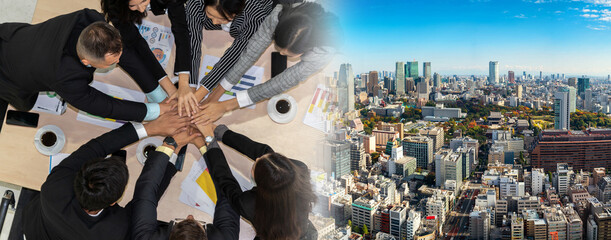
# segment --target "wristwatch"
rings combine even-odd
[[[170,137],[165,137],[167,138],[164,138],[163,142],[166,144],[174,147],[175,150],[178,146],[174,138]]]
[[[205,142],[208,144],[212,143],[214,139],[212,136],[206,136],[205,138]]]

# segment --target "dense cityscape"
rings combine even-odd
[[[394,71],[371,71],[359,74],[353,72],[351,64],[342,64],[328,83],[336,90],[337,111],[324,146],[326,175],[311,175],[317,187],[318,200],[311,218],[318,230],[320,239],[487,239],[611,239],[611,177],[606,176],[611,168],[611,77],[566,76],[561,73],[499,72],[499,62],[490,60],[488,76],[443,76],[432,72],[432,62],[396,62]]]

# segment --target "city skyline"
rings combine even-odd
[[[597,77],[603,77],[611,73],[611,48],[607,47],[607,40],[611,38],[611,1],[607,0],[551,1],[541,0],[504,1],[500,0],[474,0],[448,1],[444,0],[396,2],[385,1],[369,2],[358,0],[342,4],[337,13],[344,30],[344,45],[339,58],[341,62],[352,63],[355,74],[375,70],[394,71],[395,62],[418,61],[420,65],[424,62],[432,62],[431,71],[446,75],[487,75],[489,61],[498,61],[500,75],[506,74],[510,71],[521,72],[526,71],[530,74],[538,74],[540,70],[545,75],[560,73],[575,76],[587,75]]]

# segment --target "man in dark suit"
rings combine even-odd
[[[172,139],[166,139],[163,145],[148,157],[141,174],[137,181],[133,198],[129,205],[132,210],[132,240],[162,240],[205,239],[204,236],[211,240],[237,240],[239,236],[239,216],[233,209],[226,198],[219,191],[215,209],[213,223],[203,226],[190,215],[183,221],[176,223],[172,221],[168,224],[157,222],[157,204],[167,187],[176,170],[170,159],[174,158],[178,150],[189,141],[193,142],[196,146],[205,146],[204,140],[195,134],[189,136],[187,132],[183,132]],[[205,153],[206,148],[202,147],[199,152]],[[167,144],[174,141],[175,145]]]
[[[34,197],[26,206],[24,213],[23,228],[26,239],[73,239],[77,240],[88,239],[129,239],[129,211],[117,205],[125,189],[128,178],[127,165],[117,157],[104,158],[108,155],[147,136],[157,135],[170,136],[185,130],[189,119],[179,117],[175,110],[161,116],[158,119],[144,125],[140,123],[128,123],[118,128],[90,141],[74,152],[53,169],[42,186],[40,194]]]
[[[157,104],[165,99],[167,95],[153,76],[137,61],[128,61],[121,63],[118,59],[134,59],[129,57],[134,51],[124,48],[118,31],[113,27],[103,22],[105,18],[95,10],[86,9],[56,17],[39,24],[11,23],[0,24],[0,99],[9,103],[18,110],[27,111],[32,108],[40,91],[54,91],[69,103],[79,109],[98,116],[133,121],[152,120],[171,109],[170,104]],[[147,96],[149,103],[141,103],[113,98],[89,86],[96,68],[111,68],[115,63],[121,66],[138,84]]]

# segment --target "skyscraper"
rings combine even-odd
[[[569,113],[572,113],[576,111],[576,89],[573,87],[566,87],[560,90],[568,93],[569,105]]]
[[[586,89],[590,88],[589,80],[591,80],[588,78],[578,78],[578,93],[580,96],[584,96],[581,94],[584,94]]]
[[[572,87],[577,87],[577,78],[573,77],[571,78],[569,78],[568,81],[568,85]]]
[[[340,110],[343,112],[353,111],[354,109],[355,102],[354,75],[351,64],[341,64],[340,67],[337,86],[338,92],[338,102]]]
[[[434,73],[433,78],[434,79],[433,83],[436,88],[439,87],[441,87],[441,78],[440,74],[436,73]]]
[[[369,94],[373,94],[375,96],[377,93],[374,92],[374,87],[378,85],[379,84],[378,77],[378,72],[376,71],[370,71],[369,74],[367,86],[367,91]]]
[[[325,171],[334,174],[337,181],[342,175],[350,174],[351,166],[351,145],[349,141],[328,140],[324,146],[325,161],[324,168]]]
[[[518,99],[522,99],[523,93],[523,89],[522,85],[518,85],[517,88],[517,97]]]
[[[569,92],[560,91],[555,93],[554,106],[554,123],[555,129],[565,129],[570,130],[570,123],[569,100]]]
[[[514,71],[509,71],[508,74],[508,79],[509,83],[515,84],[515,75]]]
[[[498,83],[499,83],[499,72],[498,61],[490,61],[489,64],[489,80],[488,78],[489,84],[494,85]]]
[[[424,62],[423,65],[423,70],[424,78],[427,79],[431,79],[431,62]]]
[[[592,91],[591,89],[587,89],[584,94],[585,95],[584,102],[584,110],[588,111],[592,111]]]
[[[395,83],[396,87],[395,87],[397,96],[398,95],[402,95],[405,94],[405,70],[404,63],[402,62],[396,62],[396,73],[395,71],[396,76]]]
[[[411,77],[415,80],[418,79],[419,75],[418,68],[418,62],[416,61],[412,61],[414,62],[407,62],[405,67],[406,69],[405,74],[406,72],[406,77]]]

